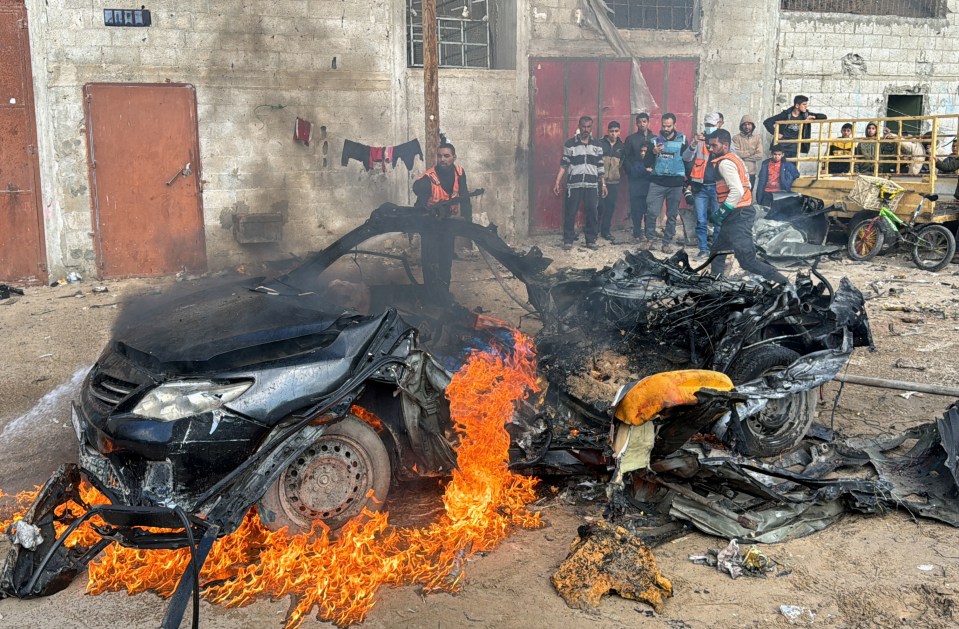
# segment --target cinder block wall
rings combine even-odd
[[[390,145],[423,136],[422,71],[406,66],[405,0],[340,1],[336,0],[203,0],[187,4],[163,0],[150,7],[155,25],[145,30],[103,27],[102,5],[86,0],[61,0],[51,9],[41,0],[26,0],[32,49],[46,237],[51,275],[71,270],[94,273],[90,193],[81,87],[88,82],[192,83],[197,92],[207,251],[211,268],[317,249],[363,220],[382,201],[410,202],[409,185],[425,168],[419,161],[411,174],[402,167],[385,174],[364,172],[358,163],[339,165],[345,138],[371,145]],[[929,20],[780,12],[776,0],[703,0],[699,31],[621,31],[635,56],[700,58],[696,111],[723,111],[733,132],[742,113],[764,118],[786,106],[796,92],[811,95],[815,109],[832,116],[881,114],[887,93],[925,93],[928,113],[956,112],[959,75],[959,0],[947,0],[945,18]],[[519,245],[528,230],[529,57],[608,57],[614,54],[601,35],[580,25],[579,0],[517,0],[516,70],[440,70],[441,126],[454,142],[473,185],[489,190],[477,205]],[[232,214],[273,211],[287,215],[283,242],[276,246],[245,247],[232,240]],[[310,148],[290,141],[296,115],[315,122],[317,139]],[[851,76],[842,69],[846,53],[861,55],[867,72]]]
[[[196,87],[207,251],[212,270],[243,261],[299,253],[318,248],[362,221],[372,207],[397,197],[408,183],[405,168],[386,174],[366,174],[357,162],[339,166],[344,139],[375,145],[395,145],[408,138],[398,121],[404,119],[395,102],[393,80],[397,61],[393,51],[403,4],[384,0],[358,3],[333,0],[224,0],[185,3],[160,0],[152,5],[152,28],[111,28],[103,26],[102,5],[88,1],[67,0],[49,8],[38,0],[28,1],[41,153],[41,170],[51,273],[74,269],[93,274],[95,262],[91,234],[91,199],[82,96],[83,85],[92,82],[190,83]],[[231,232],[233,213],[278,211],[287,215],[283,242],[276,246],[244,247],[236,243]],[[292,142],[293,121],[296,115],[314,122],[314,141],[310,147]]]
[[[836,14],[782,12],[779,24],[778,51],[776,63],[776,103],[777,111],[791,105],[793,95],[800,93],[812,97],[811,110],[824,113],[831,117],[869,117],[885,115],[887,96],[891,94],[924,94],[924,114],[946,114],[959,112],[959,0],[947,0],[944,17],[936,19],[914,19],[891,16],[856,16]],[[846,55],[856,55],[859,59],[852,57],[844,64]]]

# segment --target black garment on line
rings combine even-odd
[[[422,149],[418,139],[414,139],[392,148],[391,166],[395,168],[397,161],[402,161],[408,170],[412,169],[417,156],[423,159]],[[371,148],[372,147],[346,139],[345,141],[341,161],[341,166],[347,166],[350,159],[360,161],[367,171],[371,170],[370,155]]]
[[[399,145],[393,147],[392,160],[391,166],[395,168],[397,161],[402,160],[407,169],[411,170],[418,155],[423,160],[423,155],[420,143],[416,137],[414,139]]]
[[[369,170],[370,147],[347,139],[344,144],[341,162],[341,166],[347,166],[350,158],[361,162],[366,170]]]

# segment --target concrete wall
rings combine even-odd
[[[364,220],[371,208],[386,200],[409,202],[411,181],[425,169],[419,161],[411,174],[402,166],[386,173],[365,173],[358,163],[339,165],[345,138],[371,145],[390,145],[423,136],[422,70],[406,68],[405,0],[199,0],[189,3],[158,0],[152,7],[154,25],[146,29],[104,27],[101,4],[88,0],[62,0],[51,10],[43,0],[27,0],[32,50],[48,257],[52,276],[74,269],[89,275],[94,269],[89,174],[81,89],[86,82],[182,82],[196,85],[208,257],[212,270],[246,260],[272,258],[316,249]],[[927,113],[954,112],[959,106],[959,0],[947,0],[945,17],[929,20],[782,12],[776,0],[703,0],[698,31],[621,31],[632,54],[640,58],[699,58],[697,112],[723,111],[733,132],[742,113],[762,119],[786,106],[796,92],[811,95],[814,108],[833,116],[872,116],[883,112],[886,94],[925,93]],[[516,0],[516,70],[440,70],[441,127],[456,145],[473,187],[486,187],[487,195],[475,205],[519,243],[528,230],[529,57],[608,57],[615,54],[600,34],[583,26],[580,0]],[[231,230],[233,213],[282,211],[288,219],[280,245],[242,246],[234,241]],[[310,148],[290,141],[295,116],[314,121],[317,139]],[[850,63],[858,55],[865,64]]]
[[[340,157],[344,139],[379,145],[399,144],[409,138],[399,132],[392,83],[396,61],[390,47],[398,32],[392,25],[403,20],[402,4],[385,0],[357,3],[333,0],[203,1],[188,3],[160,0],[150,6],[154,24],[151,28],[111,28],[103,26],[102,4],[85,0],[62,0],[54,11],[38,0],[28,0],[34,61],[44,206],[47,210],[47,246],[53,275],[73,268],[91,274],[95,263],[91,235],[91,207],[82,98],[82,85],[91,82],[191,83],[196,87],[207,248],[211,269],[244,260],[275,257],[317,248],[360,222],[372,207],[394,196],[394,173],[405,179],[405,169],[386,174],[366,174],[356,162],[341,168]],[[231,235],[233,212],[285,212],[284,242],[278,245],[240,246]],[[291,141],[293,121],[299,115],[315,124],[315,142],[309,147]]]
[[[620,30],[634,56],[638,58],[662,58],[675,57],[700,59],[697,112],[722,111],[734,133],[740,117],[747,113],[757,116],[769,108],[773,94],[759,86],[771,83],[774,69],[773,61],[778,3],[771,0],[739,0],[733,9],[729,1],[705,0],[697,31]],[[531,3],[530,10],[532,29],[531,56],[600,57],[613,54],[610,46],[600,34],[584,25],[580,5],[577,0],[546,0]],[[694,130],[680,129],[686,134]],[[652,126],[658,129],[658,120]]]
[[[775,91],[777,111],[790,105],[793,94],[801,93],[812,97],[810,109],[834,117],[869,117],[886,115],[886,97],[890,94],[924,94],[924,114],[943,114],[959,112],[959,0],[947,0],[945,16],[940,19],[913,19],[890,16],[853,16],[841,14],[801,13],[782,12],[779,28]]]

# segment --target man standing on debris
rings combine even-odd
[[[430,207],[459,197],[459,202],[449,205],[449,214],[453,216],[460,216],[471,222],[472,216],[472,208],[464,169],[456,164],[456,152],[454,146],[444,140],[438,147],[436,157],[436,165],[428,170],[418,179],[414,182],[412,189],[417,198],[415,207]]]
[[[674,250],[670,244],[675,234],[676,223],[686,175],[685,165],[682,156],[688,147],[685,136],[677,131],[675,127],[676,116],[670,112],[662,115],[661,133],[651,141],[652,150],[647,154],[646,165],[652,169],[650,177],[650,189],[647,197],[646,226],[648,237],[650,227],[655,225],[658,216],[665,202],[666,208],[666,219],[662,239],[662,251],[669,254]]]
[[[442,210],[444,216],[460,217],[471,222],[472,216],[472,208],[464,169],[456,164],[456,151],[453,145],[442,138],[436,154],[436,165],[428,170],[414,182],[412,189],[417,198],[415,207],[433,207],[445,202],[455,201]],[[436,295],[438,299],[447,297],[451,278],[452,261],[454,257],[454,237],[447,233],[438,233],[435,240],[428,241],[424,239],[421,253],[424,276],[430,275],[447,289],[447,295]],[[425,281],[426,285],[431,285],[431,281]]]
[[[692,165],[689,176],[693,198],[693,205],[695,209],[695,228],[699,251],[698,257],[703,258],[708,257],[708,218],[718,207],[716,191],[715,169],[710,169],[707,177],[707,167],[710,157],[706,143],[708,139],[719,129],[722,119],[720,113],[709,113],[705,115],[703,132],[697,135],[694,140],[683,153],[683,160]]]
[[[794,99],[794,103],[792,107],[786,109],[779,113],[764,120],[764,128],[775,137],[774,144],[784,140],[810,139],[812,124],[799,124],[795,121],[802,121],[810,119],[823,120],[827,118],[824,114],[808,112],[809,97],[802,95],[797,95]],[[782,145],[787,158],[795,158],[799,152],[808,153],[810,145],[806,143],[796,143],[788,142]],[[787,121],[789,124],[779,126],[779,136],[776,135],[775,122]]]
[[[731,137],[727,130],[719,130],[708,139],[707,145],[712,158],[706,168],[715,170],[716,189],[720,207],[709,219],[721,229],[712,246],[713,253],[731,249],[737,261],[746,272],[757,274],[773,282],[788,284],[788,279],[770,265],[757,259],[752,232],[755,215],[747,170],[741,159],[730,151]],[[714,258],[711,267],[712,274],[721,275],[725,268],[725,255]]]
[[[560,167],[553,189],[555,196],[561,196],[563,177],[566,176],[566,198],[564,203],[563,224],[563,250],[570,250],[575,239],[575,220],[579,207],[583,206],[585,217],[585,227],[586,247],[592,250],[600,248],[596,242],[598,229],[597,210],[600,196],[605,197],[607,192],[603,162],[603,149],[600,143],[591,138],[593,119],[587,115],[579,119],[577,134],[565,143]]]
[[[621,127],[619,122],[613,120],[607,125],[608,132],[601,142],[603,150],[603,161],[607,193],[600,201],[601,208],[599,222],[600,236],[614,245],[615,240],[611,233],[611,225],[619,192],[621,171],[625,150],[625,144],[620,138]]]
[[[646,165],[646,156],[651,148],[651,143],[655,135],[649,128],[649,115],[643,112],[636,115],[635,119],[637,131],[626,138],[624,156],[624,169],[628,178],[630,202],[630,212],[632,220],[632,234],[634,241],[641,243],[646,240],[653,241],[656,237],[656,225],[654,220],[652,224],[646,223],[645,230],[643,225],[646,214],[650,170]]]
[[[734,152],[742,159],[746,166],[749,174],[751,184],[755,184],[757,173],[764,154],[761,138],[755,132],[756,127],[754,118],[748,114],[741,117],[739,128],[741,132],[732,137]]]
[[[784,160],[785,148],[781,145],[776,144],[771,147],[771,157],[763,162],[758,175],[755,188],[757,192],[755,201],[760,205],[772,206],[772,192],[790,192],[793,181],[800,176],[796,164]]]

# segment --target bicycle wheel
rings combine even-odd
[[[880,217],[863,218],[850,227],[847,245],[847,252],[850,258],[858,261],[869,260],[875,257],[881,250],[884,242],[884,235],[879,225]]]
[[[915,243],[912,250],[912,260],[918,268],[932,272],[938,271],[951,262],[956,251],[956,244],[955,239],[950,231],[942,225],[932,224],[918,230]]]

